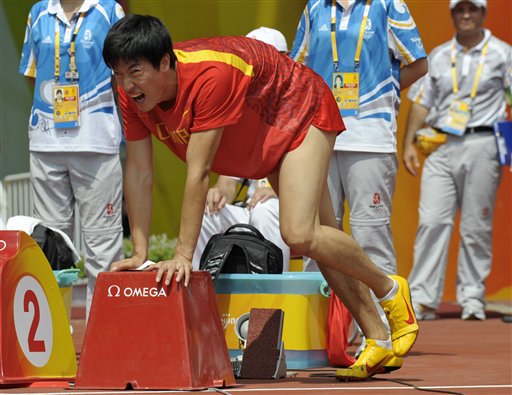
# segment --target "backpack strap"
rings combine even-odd
[[[262,240],[266,240],[265,238],[257,228],[253,226],[252,225],[239,223],[231,226],[224,232],[224,236],[225,235],[232,233],[236,233],[233,231],[238,228],[243,228],[248,230],[255,234],[258,238]]]

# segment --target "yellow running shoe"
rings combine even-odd
[[[342,381],[358,381],[367,379],[376,374],[385,373],[401,368],[402,362],[402,358],[396,358],[392,351],[384,347],[377,345],[375,340],[366,338],[366,347],[362,352],[357,360],[354,364],[347,368],[338,369],[335,374],[335,379]]]
[[[394,357],[385,362],[384,366],[383,364],[383,369],[384,369],[383,373],[389,373],[393,371],[397,370],[401,368],[403,364],[403,357],[393,356]]]
[[[388,276],[399,284],[397,293],[393,299],[381,302],[380,304],[386,314],[390,326],[392,339],[393,351],[396,356],[402,357],[411,349],[416,339],[419,329],[411,300],[409,285],[405,279],[399,276],[393,275]]]

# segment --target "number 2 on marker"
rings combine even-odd
[[[29,312],[29,304],[32,304],[34,308],[34,314],[28,337],[28,346],[30,352],[46,352],[44,340],[36,340],[35,336],[40,320],[40,311],[38,302],[37,298],[35,294],[32,290],[27,290],[24,296],[24,312]]]

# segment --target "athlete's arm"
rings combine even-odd
[[[421,58],[407,65],[404,65],[400,70],[400,88],[401,90],[405,89],[411,85],[420,78],[427,73],[428,69],[428,63],[427,58]]]
[[[416,177],[417,173],[416,169],[419,168],[420,164],[417,151],[414,145],[415,135],[416,131],[424,127],[426,118],[429,112],[428,108],[416,103],[412,103],[408,115],[406,127],[406,131],[403,142],[403,152],[402,159],[407,171],[412,175]]]
[[[188,285],[192,268],[192,259],[201,227],[208,189],[211,168],[222,134],[223,129],[219,128],[205,131],[192,133],[188,144],[186,157],[187,171],[181,215],[181,223],[175,255],[171,260],[163,261],[157,264],[158,270],[156,281],[158,282],[165,276],[165,284],[169,284],[174,273],[176,273],[176,282],[184,281],[184,286]]]
[[[225,176],[220,175],[216,183],[213,187],[209,189],[207,197],[206,206],[206,211],[209,213],[218,213],[226,204],[230,203],[234,200],[236,192],[236,188],[238,183],[237,179]]]
[[[152,146],[151,137],[149,136],[141,140],[126,142],[126,157],[124,181],[124,191],[128,214],[133,246],[133,257],[113,263],[111,269],[113,271],[123,270],[136,268],[146,261],[148,254],[148,243],[152,211],[152,193],[153,181],[152,158]]]

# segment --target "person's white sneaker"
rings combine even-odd
[[[417,320],[420,321],[428,321],[437,319],[436,312],[436,310],[420,304],[413,304],[414,312],[415,310]]]
[[[461,316],[462,320],[485,320],[486,318],[485,312],[482,308],[468,307],[464,307]]]

